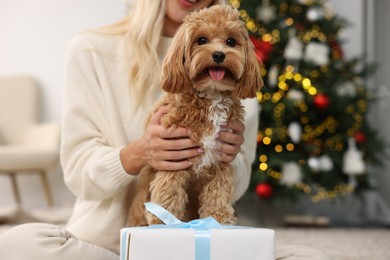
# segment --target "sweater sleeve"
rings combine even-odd
[[[61,158],[61,162],[64,173],[64,179],[67,186],[77,197],[88,200],[100,200],[112,197],[123,191],[134,178],[126,173],[122,166],[119,155],[121,147],[115,142],[113,137],[115,129],[110,123],[107,105],[107,98],[104,94],[107,90],[103,89],[100,80],[99,60],[95,56],[94,49],[89,43],[86,37],[80,35],[73,40],[68,51],[65,73],[65,84],[62,127]]]
[[[237,201],[246,191],[248,187],[250,180],[252,168],[252,164],[255,159],[257,142],[258,124],[259,107],[258,103],[256,99],[247,99],[242,101],[245,108],[246,115],[245,116],[245,129],[244,136],[245,140],[240,152],[232,163],[236,170],[236,181],[235,190],[233,198],[233,201]]]

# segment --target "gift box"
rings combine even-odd
[[[154,225],[147,227],[135,227],[123,228],[121,231],[121,240],[120,259],[124,260],[226,260],[275,260],[274,230],[269,229],[232,226],[224,226],[220,224],[212,218],[194,220],[186,223],[178,220],[168,212],[156,205],[147,203],[146,208],[161,219],[166,225]]]

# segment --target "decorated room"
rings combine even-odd
[[[390,116],[390,26],[390,2],[385,0],[84,0],[53,1],[1,0],[0,8],[0,260],[34,259],[203,260],[339,259],[343,260],[390,259]]]

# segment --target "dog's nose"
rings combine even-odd
[[[223,62],[225,58],[225,54],[224,53],[219,51],[215,51],[212,55],[213,61],[217,63],[218,63],[218,64]]]

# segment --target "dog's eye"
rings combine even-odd
[[[233,38],[228,38],[226,42],[227,45],[231,47],[234,47],[236,44],[236,40]]]
[[[203,37],[198,38],[198,42],[197,40],[198,45],[203,45],[207,43],[207,38]]]

